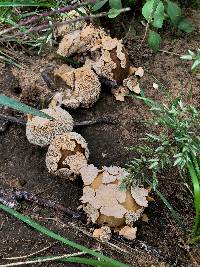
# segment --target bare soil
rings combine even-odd
[[[166,207],[157,196],[145,211],[149,219],[148,224],[140,220],[137,224],[138,230],[137,239],[133,243],[114,236],[109,243],[102,243],[91,238],[94,225],[87,225],[51,209],[42,208],[36,204],[23,202],[19,206],[19,211],[69,239],[91,248],[100,250],[105,254],[135,267],[140,266],[144,267],[163,266],[195,266],[195,261],[200,265],[200,249],[196,247],[189,248],[186,244],[187,238],[175,223]],[[200,87],[199,73],[193,76],[190,72],[190,63],[181,61],[176,54],[185,54],[188,49],[195,50],[199,47],[200,39],[200,17],[197,12],[189,10],[190,19],[195,22],[196,30],[192,35],[182,34],[166,28],[163,34],[162,50],[167,52],[152,53],[145,43],[140,46],[145,29],[138,23],[133,24],[136,35],[127,35],[127,31],[130,25],[124,17],[123,24],[114,30],[110,29],[112,35],[123,38],[130,57],[131,65],[145,68],[145,74],[141,81],[141,85],[146,95],[156,100],[165,101],[162,92],[154,89],[152,85],[156,80],[165,85],[168,91],[174,96],[182,94],[185,100],[200,108]],[[141,101],[128,97],[122,102],[117,101],[108,89],[103,88],[99,101],[91,109],[79,109],[75,111],[70,111],[75,120],[79,122],[92,119],[107,118],[109,123],[101,123],[76,129],[88,142],[90,153],[90,162],[99,167],[103,166],[118,165],[123,167],[135,156],[125,147],[136,146],[142,142],[138,139],[151,130],[142,121],[149,116],[148,109]],[[16,188],[34,193],[41,197],[54,200],[75,211],[80,204],[79,198],[82,192],[82,186],[80,178],[74,183],[63,181],[50,175],[45,166],[45,160],[46,148],[41,148],[30,144],[27,140],[25,134],[25,126],[11,123],[8,128],[0,134],[0,187],[4,189],[11,189]],[[0,266],[7,261],[2,258],[27,255],[47,247],[50,247],[39,255],[59,255],[74,251],[42,235],[0,210],[0,233],[1,238],[0,247],[1,254],[0,259]],[[171,170],[167,170],[160,176],[160,190],[179,213],[184,223],[191,229],[194,215],[192,199],[182,184],[178,174]],[[19,88],[18,78],[13,73],[13,67],[1,65],[0,75],[0,87],[3,93],[17,98],[24,97],[24,102],[41,107],[41,99],[26,92],[27,88]],[[54,51],[40,56],[34,54],[18,51],[23,62],[27,67],[23,77],[34,68],[33,72],[43,68],[53,57]],[[38,264],[38,266],[79,266],[74,264],[47,263],[49,264]],[[124,34],[121,34],[121,27],[124,27]],[[192,98],[188,98],[189,94]]]

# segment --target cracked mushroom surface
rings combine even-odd
[[[129,70],[129,64],[128,55],[123,45],[121,40],[119,40],[116,38],[112,38],[109,36],[103,36],[101,40],[101,43],[91,48],[91,55],[92,61],[90,60],[86,61],[86,63],[90,64],[97,74],[101,77],[107,78],[108,80],[112,80],[116,81],[120,83],[128,76]]]
[[[64,64],[54,71],[54,75],[57,86],[61,89],[63,96],[62,104],[67,107],[74,108],[82,107],[87,108],[91,107],[98,99],[100,94],[101,86],[100,81],[99,83],[98,77],[95,73],[90,67],[84,66],[80,68],[76,69]]]
[[[90,50],[91,48],[99,43],[102,37],[102,36],[106,35],[105,31],[101,28],[96,28],[91,24],[80,30],[77,30],[65,35],[59,44],[58,48],[57,53],[62,56],[68,56],[68,57],[76,53],[83,53]]]
[[[74,31],[75,32],[65,35],[60,44],[57,53],[62,56],[70,56],[76,53],[79,54],[81,53],[85,55],[85,64],[91,67],[101,77],[121,83],[123,79],[127,78],[129,71],[129,64],[128,55],[121,40],[116,39],[118,38],[112,38],[106,34],[103,28],[95,28],[92,24],[80,30]]]
[[[55,137],[55,138],[51,143],[48,149],[46,156],[46,166],[50,173],[65,179],[74,180],[80,173],[81,168],[87,165],[87,161],[89,156],[89,151],[85,139],[79,134],[75,132],[69,132]]]
[[[144,206],[141,205],[145,204],[145,208],[147,204],[144,199],[148,193],[146,189],[137,187],[134,192],[134,188],[132,195],[131,190],[123,191],[119,190],[119,185],[122,179],[129,174],[125,169],[118,167],[114,166],[110,167],[104,167],[97,172],[97,169],[93,165],[89,165],[83,167],[80,171],[84,184],[83,193],[81,200],[83,204],[83,209],[86,213],[89,219],[94,223],[101,225],[106,225],[110,227],[115,229],[119,229],[126,225],[131,225],[139,218],[143,211]],[[135,194],[137,197],[137,202],[134,198]]]
[[[33,144],[41,146],[41,147],[49,145],[51,141],[55,138],[56,135],[58,135],[62,134],[66,132],[72,131],[73,127],[73,119],[71,115],[66,111],[63,109],[59,107],[50,107],[47,109],[40,110],[43,112],[54,118],[54,120],[50,120],[45,118],[43,118],[36,116],[28,116],[26,127],[26,135],[29,142]]]

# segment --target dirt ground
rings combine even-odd
[[[172,266],[184,267],[194,266],[196,260],[200,265],[200,249],[195,247],[189,249],[185,243],[187,239],[172,219],[167,209],[160,199],[156,198],[145,211],[149,219],[148,223],[140,221],[137,224],[138,230],[137,239],[131,242],[120,239],[115,235],[108,243],[101,243],[92,238],[93,225],[87,225],[68,217],[57,211],[40,207],[35,204],[23,202],[19,204],[19,211],[64,236],[81,244],[94,249],[99,249],[105,254],[135,267]],[[151,52],[145,43],[140,47],[144,30],[139,23],[135,23],[133,31],[136,35],[127,35],[127,30],[130,24],[125,22],[118,27],[123,27],[124,33],[120,36],[117,29],[110,34],[123,38],[133,66],[145,68],[145,74],[141,80],[141,85],[144,90],[145,94],[156,100],[164,101],[161,91],[153,89],[153,82],[159,81],[175,96],[182,94],[185,100],[190,102],[199,108],[200,104],[199,92],[200,88],[200,76],[190,74],[190,63],[181,61],[176,54],[185,54],[188,49],[195,50],[199,47],[200,39],[200,15],[194,11],[189,11],[190,19],[195,22],[196,28],[195,32],[191,35],[176,33],[172,30],[166,28],[163,35],[162,52],[155,54]],[[90,154],[89,162],[97,166],[103,166],[118,165],[122,167],[135,155],[125,148],[141,144],[140,138],[144,137],[144,133],[152,130],[143,124],[143,120],[150,115],[147,108],[141,101],[128,97],[122,102],[116,101],[110,91],[103,89],[99,100],[91,109],[79,109],[70,113],[76,121],[104,118],[108,119],[109,123],[100,123],[75,129],[85,138],[88,143]],[[63,181],[50,175],[45,166],[45,157],[46,149],[31,145],[26,139],[24,126],[10,123],[8,128],[0,134],[0,187],[6,189],[16,188],[37,194],[41,197],[54,200],[67,207],[76,210],[80,203],[79,199],[82,192],[80,179],[73,183]],[[49,246],[48,250],[39,255],[49,255],[73,252],[59,243],[39,234],[19,221],[1,211],[0,216],[0,234],[1,238],[0,247],[0,265],[7,262],[2,258],[27,255]],[[185,224],[190,228],[193,221],[193,203],[186,189],[181,185],[179,175],[167,169],[160,177],[160,190],[179,213]],[[18,79],[12,73],[13,68],[2,65],[0,76],[0,87],[3,93],[18,98],[24,92],[19,88]],[[39,57],[26,52],[21,55],[24,63],[30,71],[38,71],[38,67],[42,69],[50,58],[45,55]],[[78,266],[70,264],[47,263],[49,264],[38,264],[38,266]],[[26,102],[38,106],[40,101],[36,98],[32,99],[24,98]],[[193,97],[188,100],[189,93]],[[22,88],[25,93],[26,88]]]

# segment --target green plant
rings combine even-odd
[[[191,71],[194,73],[196,72],[198,67],[200,64],[200,48],[199,50],[198,48],[196,53],[190,50],[188,50],[188,54],[186,55],[182,55],[180,58],[184,60],[188,60],[192,61]]]
[[[159,50],[161,41],[161,38],[157,30],[163,27],[163,24],[166,19],[169,19],[172,25],[173,26],[183,31],[188,33],[192,32],[193,28],[192,24],[187,20],[183,18],[181,9],[175,2],[167,0],[147,0],[142,9],[142,14],[146,20],[147,22],[146,27],[145,38],[147,34],[148,36],[148,43],[149,45],[155,52]]]
[[[130,148],[131,150],[136,152],[139,156],[133,159],[127,166],[127,167],[131,174],[128,179],[123,181],[123,186],[128,186],[136,182],[141,183],[141,179],[145,181],[147,176],[153,177],[151,182],[153,189],[157,188],[160,173],[167,168],[177,168],[179,171],[186,184],[190,183],[185,177],[190,173],[194,194],[194,202],[196,214],[195,224],[189,240],[200,240],[200,187],[199,183],[200,173],[198,164],[200,153],[200,137],[199,133],[200,127],[200,117],[196,108],[190,105],[184,105],[179,96],[174,100],[170,99],[168,105],[156,102],[144,96],[141,97],[137,97],[145,102],[150,108],[153,118],[148,123],[150,123],[152,129],[152,133],[147,133],[145,138],[142,139],[147,143],[145,145],[134,148]]]
[[[119,10],[122,9],[122,4],[121,0],[100,0],[98,1],[97,2],[97,3],[93,5],[92,10],[96,12],[97,11],[98,11],[104,6],[108,4],[110,8],[109,11],[108,16],[109,18],[113,18],[117,17],[120,13]]]
[[[2,204],[0,204],[0,209],[1,209],[6,212],[30,226],[40,233],[42,233],[49,237],[54,239],[68,246],[76,249],[92,256],[97,258],[96,260],[92,259],[73,256],[73,254],[70,258],[70,255],[65,257],[65,255],[63,260],[61,261],[70,262],[75,262],[81,264],[87,264],[92,266],[107,267],[105,266],[116,267],[128,267],[128,265],[122,263],[115,260],[95,251],[67,239],[62,236],[59,235],[39,224],[33,220],[32,220],[26,216],[21,214],[18,212]],[[58,260],[63,257],[53,257],[47,256],[49,257],[42,257],[43,261],[46,261],[43,259],[50,260]],[[38,259],[35,259],[35,263],[38,262]],[[34,263],[34,260],[32,260],[32,263]]]
[[[49,119],[53,119],[52,117],[45,113],[41,111],[27,105],[16,100],[1,94],[0,95],[0,105],[3,105],[12,108],[21,112],[25,114],[30,114],[34,116],[37,116]]]

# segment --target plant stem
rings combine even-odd
[[[12,31],[28,24],[34,23],[45,17],[47,17],[58,14],[68,12],[72,10],[74,10],[82,6],[90,4],[93,4],[97,1],[95,0],[89,0],[91,1],[82,2],[84,3],[79,3],[72,5],[65,6],[60,8],[56,10],[51,10],[50,12],[46,12],[38,15],[37,16],[33,16],[30,18],[26,20],[19,23],[13,27],[6,29],[0,32],[0,36],[4,34]]]

